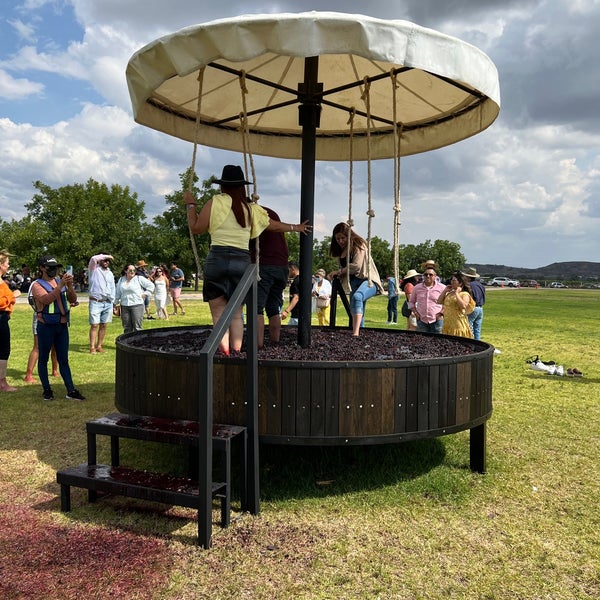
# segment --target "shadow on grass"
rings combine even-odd
[[[430,471],[443,462],[446,454],[444,444],[438,439],[429,439],[396,444],[342,447],[313,447],[262,445],[260,458],[261,466],[261,497],[266,500],[317,497],[377,489],[414,479]]]

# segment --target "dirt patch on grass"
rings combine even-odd
[[[0,597],[13,599],[34,598],[72,599],[87,598],[152,598],[158,588],[166,586],[170,569],[171,559],[166,542],[160,539],[143,537],[126,531],[110,531],[95,527],[61,526],[52,523],[37,511],[29,507],[9,505],[0,505]]]

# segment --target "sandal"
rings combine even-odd
[[[573,368],[572,370],[573,376],[578,377],[582,377],[583,375],[583,373],[577,368]]]
[[[530,357],[524,361],[528,364],[530,364],[541,363],[548,366],[555,365],[556,365],[556,362],[551,360],[552,361],[542,361],[539,357],[539,355],[535,355]]]

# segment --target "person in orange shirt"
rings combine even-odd
[[[10,266],[9,260],[12,255],[5,249],[0,250],[0,354],[0,391],[5,392],[14,392],[18,389],[9,385],[7,381],[7,365],[10,354],[11,346],[10,332],[9,323],[16,299],[20,294],[19,290],[11,290],[4,278]]]

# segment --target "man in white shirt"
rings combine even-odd
[[[89,318],[90,328],[89,337],[91,354],[101,353],[105,352],[103,345],[107,323],[112,322],[113,310],[113,303],[116,295],[114,275],[110,269],[110,261],[114,260],[112,255],[101,253],[91,257],[88,268],[89,292]]]

